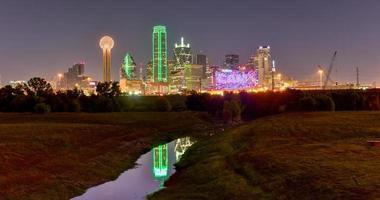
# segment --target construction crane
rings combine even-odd
[[[327,85],[328,81],[333,82],[330,77],[331,72],[334,66],[337,54],[337,51],[335,51],[331,60],[331,61],[329,65],[328,72],[327,72],[325,80],[322,88],[325,89]]]

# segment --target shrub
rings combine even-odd
[[[243,107],[240,102],[241,101],[233,100],[228,100],[224,102],[223,109],[223,119],[225,123],[229,123],[231,121],[240,121],[241,119],[241,115],[243,108]]]
[[[317,110],[326,111],[335,111],[335,104],[332,98],[326,95],[321,94],[321,95],[314,96],[317,104]]]
[[[243,110],[243,106],[242,106],[240,101],[235,100],[231,100],[230,103],[230,108],[232,112],[232,120],[235,121],[235,120],[238,121],[241,119],[241,114]]]
[[[165,97],[161,97],[157,99],[155,103],[156,109],[159,111],[166,112],[171,111],[171,107],[172,108],[170,103]]]
[[[41,114],[48,113],[51,111],[51,107],[45,103],[39,103],[35,105],[34,108],[34,112]]]
[[[316,107],[316,101],[313,97],[309,96],[305,96],[300,99],[299,100],[298,106],[300,110],[305,111],[314,111]]]
[[[379,95],[378,95],[373,94],[369,96],[366,101],[367,109],[372,110],[379,110],[380,108],[380,102]]]
[[[225,101],[223,105],[223,119],[224,123],[230,123],[232,120],[232,116],[233,116],[231,108],[231,104],[230,101]]]
[[[125,97],[115,97],[113,98],[114,110],[117,111],[123,112],[130,111],[134,109],[135,105],[134,101],[137,101],[132,97],[127,97],[123,96]]]
[[[364,103],[365,101],[364,96],[366,96],[362,93],[354,90],[348,90],[344,91],[336,91],[331,94],[332,97],[335,103],[336,109],[337,110],[359,110],[363,109],[365,104]]]
[[[69,101],[68,111],[71,112],[79,112],[81,111],[81,107],[80,102],[78,99],[73,99]]]
[[[29,110],[30,111],[32,111],[28,109],[28,99],[31,99],[27,97],[29,96],[22,95],[18,95],[14,97],[10,104],[11,110],[14,112],[25,112]]]
[[[112,99],[104,96],[97,96],[95,102],[95,107],[96,112],[112,112],[113,110],[113,103]]]
[[[195,93],[197,92],[192,92],[191,95],[188,96],[186,100],[186,105],[188,109],[196,111],[206,111],[207,108],[206,107],[208,100],[209,102],[210,94],[205,93],[199,94]]]

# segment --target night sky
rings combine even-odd
[[[119,67],[126,52],[131,52],[137,63],[146,62],[151,59],[151,34],[153,26],[159,24],[166,25],[168,32],[168,47],[172,49],[182,36],[191,43],[194,53],[202,52],[209,57],[211,64],[218,65],[222,64],[224,55],[230,53],[238,53],[241,57],[241,63],[245,63],[259,45],[270,45],[272,49],[272,56],[276,59],[278,68],[282,73],[300,80],[318,80],[317,65],[321,64],[327,66],[334,51],[338,51],[336,67],[332,75],[334,80],[355,82],[355,67],[360,67],[361,81],[369,83],[376,81],[380,84],[380,1],[376,0],[231,0],[106,0],[0,0],[0,72],[3,84],[11,80],[26,80],[34,76],[41,76],[50,80],[55,74],[65,72],[74,62],[86,61],[86,73],[96,79],[101,79],[101,51],[97,41],[105,34],[111,35],[116,43],[113,50],[112,77],[118,79]]]

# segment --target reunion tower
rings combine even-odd
[[[99,44],[100,46],[103,51],[103,81],[106,82],[110,82],[111,80],[111,49],[113,48],[114,44],[114,40],[109,36],[106,36],[102,37]]]

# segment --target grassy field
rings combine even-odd
[[[134,162],[141,153],[149,150],[154,143],[175,138],[188,133],[196,133],[209,125],[205,120],[201,120],[200,114],[188,112],[174,113],[146,113],[138,113],[74,114],[50,114],[46,115],[24,114],[0,114],[0,199],[34,199],[38,200],[45,199],[69,199],[83,192],[89,187],[115,178],[123,171],[133,166]]]
[[[262,118],[248,124],[228,130],[207,140],[198,142],[187,152],[178,164],[178,172],[172,176],[166,184],[167,188],[151,196],[150,199],[158,200],[193,199],[315,199],[380,199],[380,147],[368,147],[366,141],[370,139],[380,139],[380,112],[320,112],[318,113],[301,113],[287,114]]]

